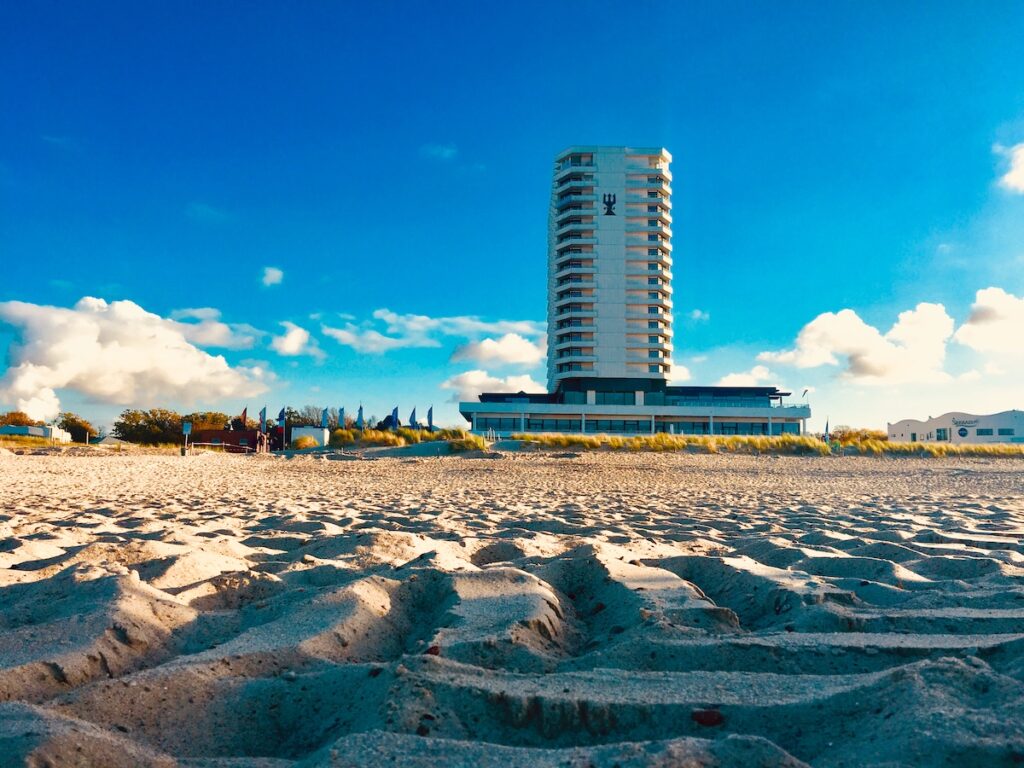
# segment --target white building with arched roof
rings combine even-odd
[[[967,443],[979,444],[992,443],[1024,443],[1024,410],[1011,410],[989,415],[977,415],[960,412],[950,412],[938,417],[921,420],[907,419],[888,424],[888,440],[896,442],[946,442],[954,444]]]

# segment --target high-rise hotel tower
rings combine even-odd
[[[573,146],[556,155],[548,223],[548,393],[482,393],[477,401],[460,403],[460,411],[477,433],[569,432],[635,434],[775,435],[800,433],[811,411],[807,403],[783,404],[789,394],[774,387],[691,386],[668,383],[680,373],[673,371],[672,294],[673,254],[670,154],[663,148]]]
[[[579,146],[566,149],[555,158],[548,235],[548,386],[553,392],[570,379],[668,379],[671,371],[672,337],[671,155],[663,148],[642,148]]]

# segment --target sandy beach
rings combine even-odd
[[[749,456],[548,453],[501,456],[349,460],[222,456],[0,456],[0,764],[35,766],[502,766],[1011,766],[1024,764],[1024,467],[1019,460],[820,458]]]

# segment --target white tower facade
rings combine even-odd
[[[548,387],[553,392],[568,379],[667,380],[671,371],[672,333],[671,155],[664,148],[573,146],[556,155],[549,218],[548,282]]]

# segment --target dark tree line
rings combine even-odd
[[[258,421],[248,417],[244,425],[239,417],[232,417],[220,412],[203,411],[182,415],[172,410],[159,408],[145,410],[124,410],[114,423],[112,432],[117,437],[128,442],[144,444],[161,444],[182,442],[182,422],[191,422],[193,431],[226,429],[229,424],[235,430],[258,428]]]

